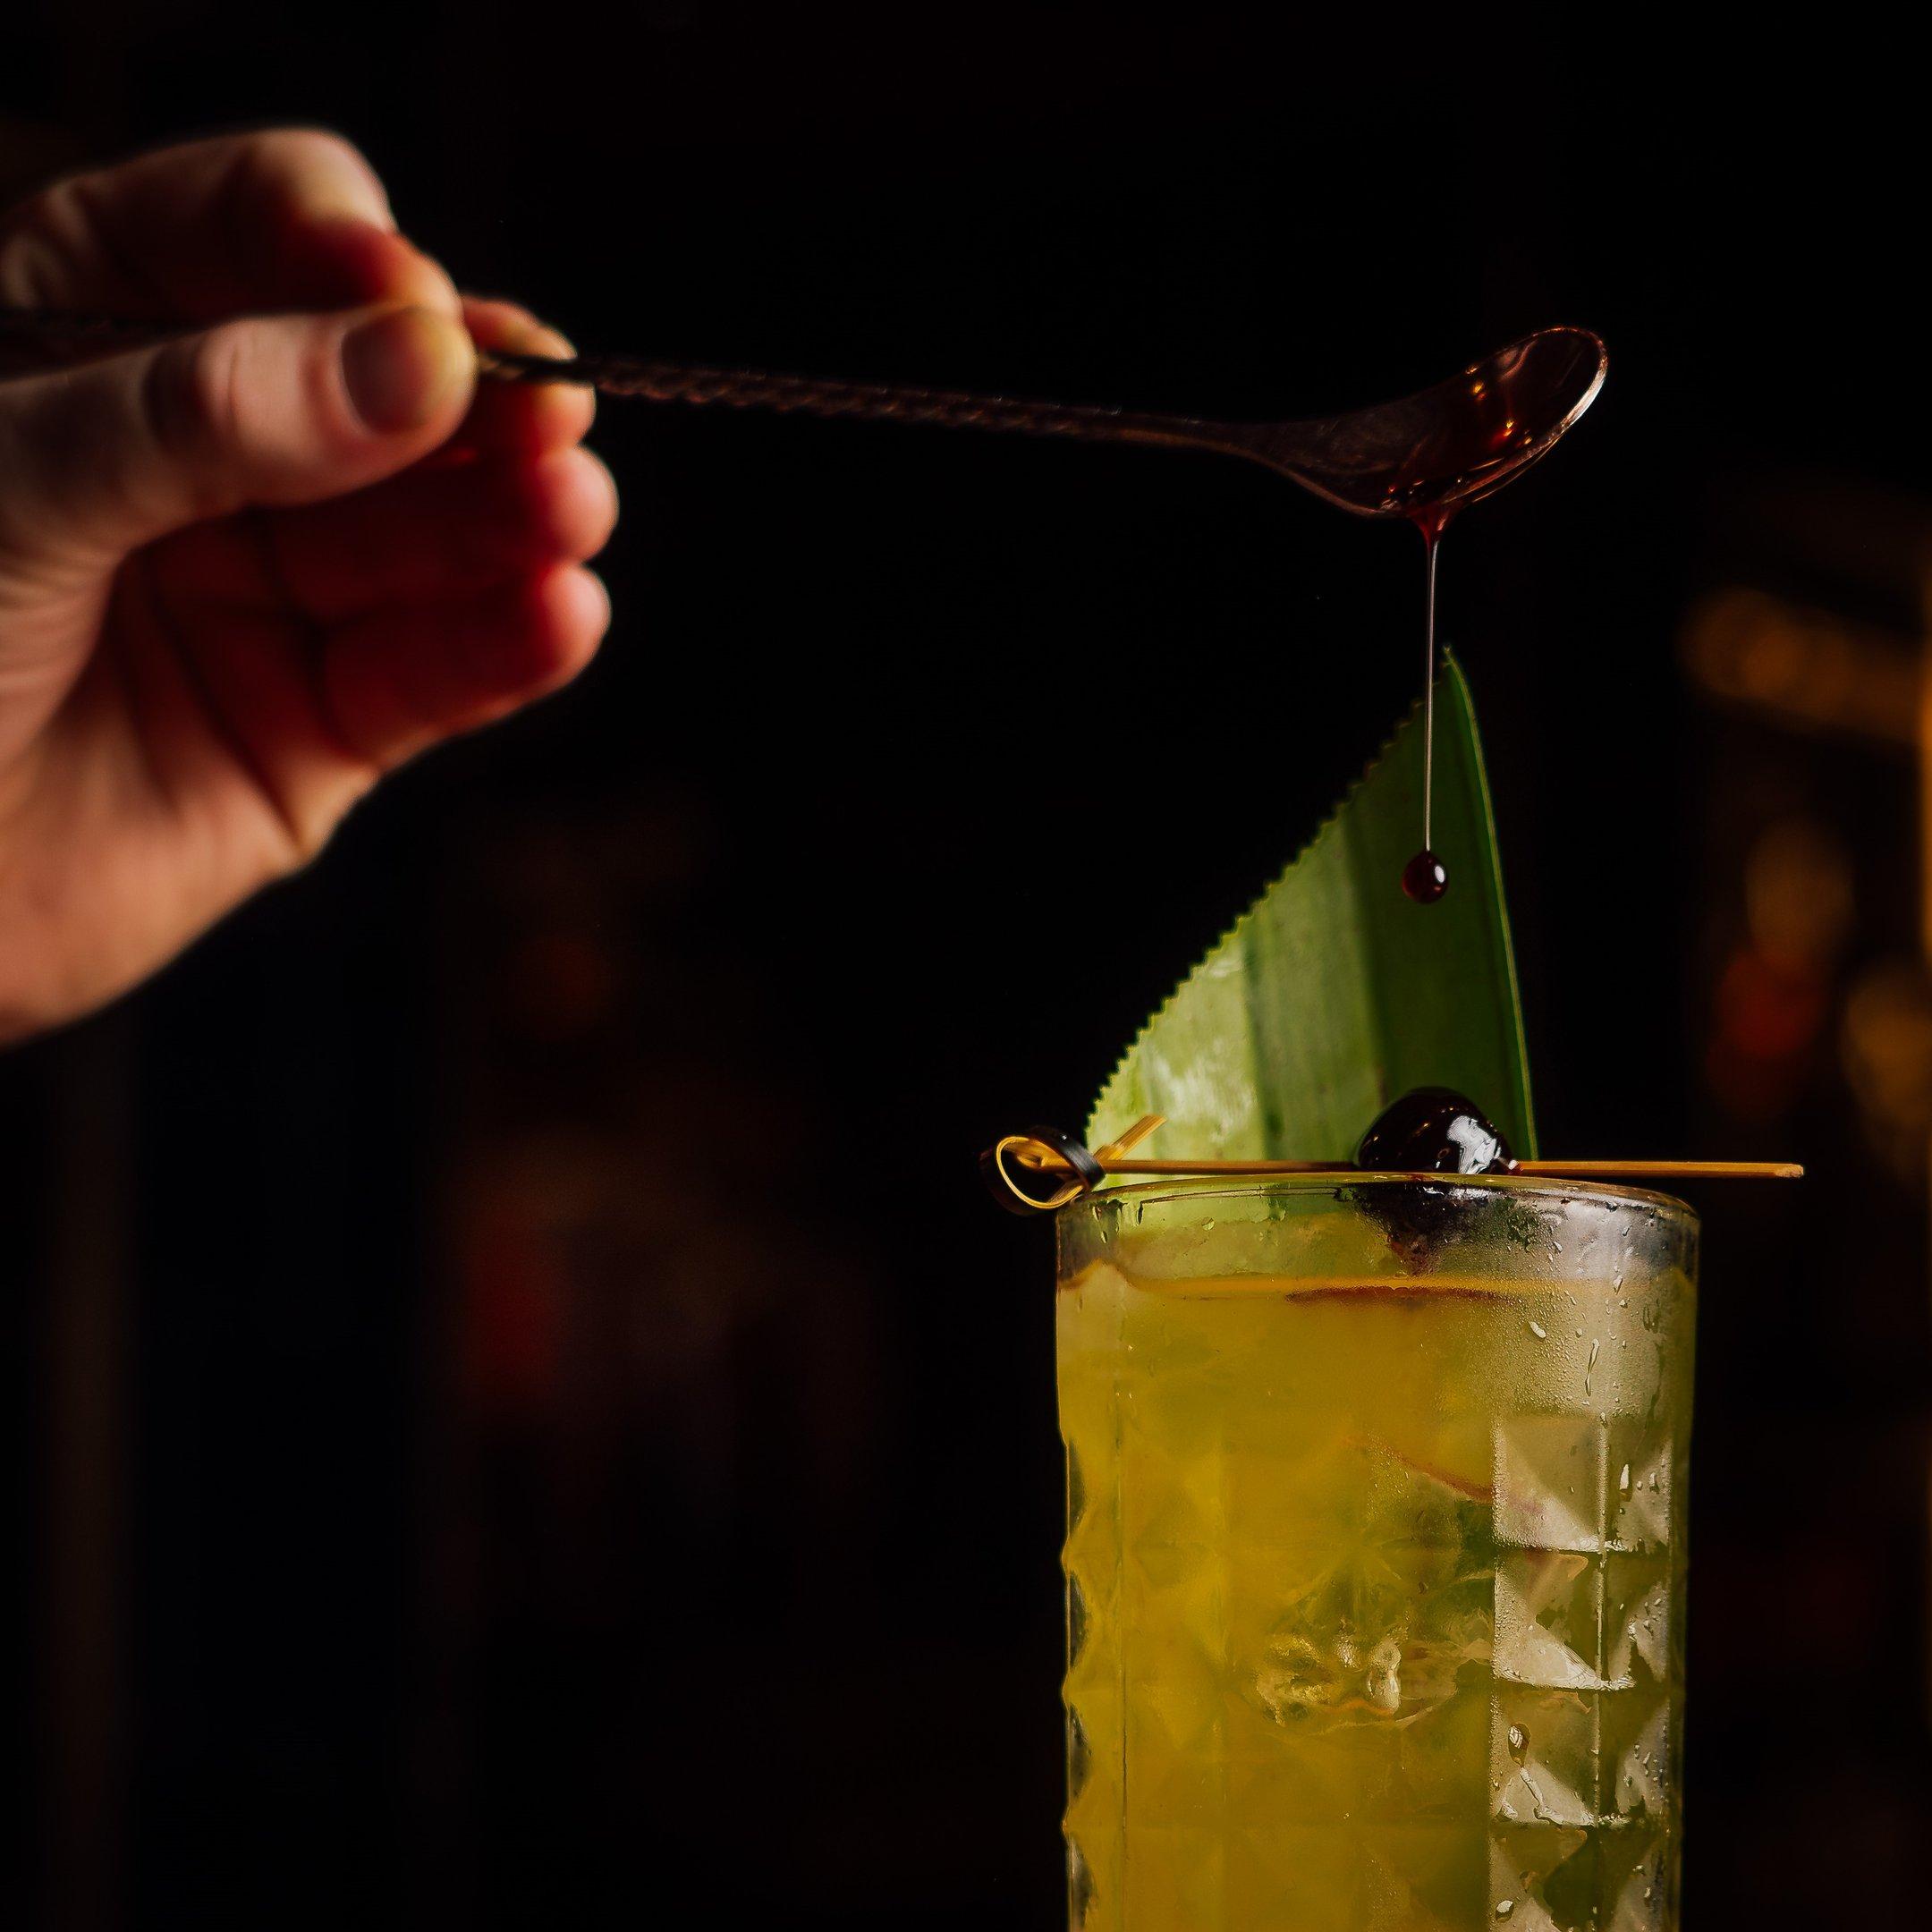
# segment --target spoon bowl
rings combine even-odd
[[[1607,354],[1598,336],[1580,327],[1552,327],[1522,338],[1441,383],[1403,399],[1322,419],[1248,428],[1249,453],[1323,499],[1353,514],[1442,523],[1462,505],[1494,493],[1546,454],[1597,397],[1606,375]]]

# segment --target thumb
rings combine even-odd
[[[458,323],[426,309],[388,307],[340,314],[248,318],[70,370],[0,385],[0,545],[45,559],[113,564],[132,549],[193,522],[249,506],[306,504],[360,487],[397,471],[444,442],[463,417],[474,382],[474,347]]]

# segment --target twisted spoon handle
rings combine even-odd
[[[1183,418],[1134,413],[1114,408],[986,396],[908,386],[808,377],[757,371],[669,364],[608,355],[558,359],[484,351],[479,367],[486,376],[516,382],[582,384],[608,394],[691,404],[981,429],[1107,442],[1150,443],[1228,450],[1246,454],[1224,427]]]
[[[1253,432],[1243,427],[1097,406],[996,397],[902,385],[850,381],[658,362],[618,356],[551,358],[498,351],[479,352],[479,370],[485,377],[522,384],[585,385],[606,394],[663,402],[971,428],[1103,442],[1187,446],[1250,457],[1261,454]],[[0,308],[0,342],[55,356],[123,348],[166,338],[182,326],[124,318]]]

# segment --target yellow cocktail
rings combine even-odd
[[[1378,1932],[1413,1928],[1666,1932],[1676,1924],[1676,1771],[1681,1735],[1683,1530],[1696,1220],[1681,1204],[1629,1191],[1472,1179],[1430,1186],[1380,1175],[1349,1183],[1195,1184],[1090,1196],[1060,1216],[1059,1376],[1069,1488],[1068,1841],[1072,1925],[1116,1932]]]

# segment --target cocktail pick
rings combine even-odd
[[[1067,1133],[1052,1128],[1035,1128],[1004,1137],[979,1157],[981,1172],[997,1204],[1017,1216],[1052,1213],[1114,1178],[1318,1176],[1342,1179],[1389,1171],[1331,1161],[1133,1159],[1126,1152],[1163,1123],[1163,1115],[1148,1114],[1107,1145],[1090,1152]],[[1509,1177],[1645,1182],[1737,1179],[1795,1180],[1804,1177],[1801,1164],[1781,1162],[1667,1160],[1567,1160],[1514,1159],[1497,1171]],[[1411,1178],[1448,1185],[1469,1180],[1469,1175],[1425,1170]],[[1046,1195],[1030,1193],[1019,1179],[1021,1174],[1046,1178],[1055,1184]]]
[[[1097,1186],[1111,1174],[1122,1172],[1121,1162],[1126,1151],[1161,1124],[1165,1116],[1149,1114],[1097,1151],[1090,1152],[1072,1135],[1049,1127],[1035,1127],[1021,1134],[1006,1136],[979,1157],[980,1172],[996,1202],[1015,1213],[1052,1212]],[[1049,1199],[1030,1196],[1016,1185],[1004,1165],[1010,1157],[1037,1173],[1055,1168],[1070,1177]]]

